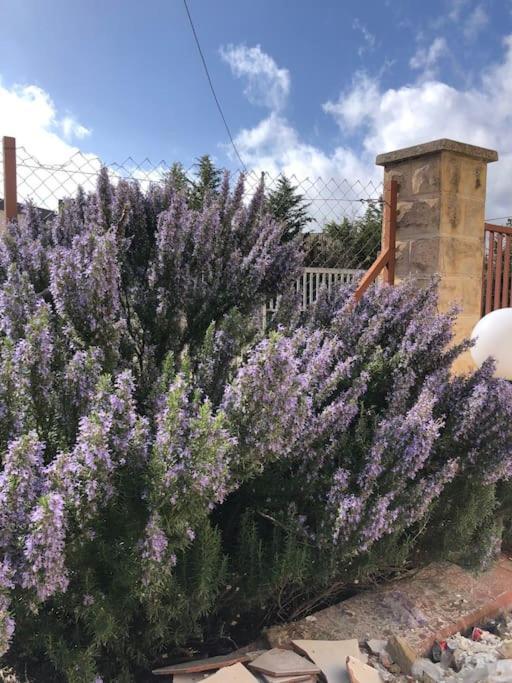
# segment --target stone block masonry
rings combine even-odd
[[[446,139],[435,141],[379,155],[375,163],[384,166],[384,181],[395,179],[399,183],[397,229],[397,250],[396,273],[397,280],[412,277],[420,286],[434,275],[440,276],[439,309],[444,312],[456,304],[461,308],[456,327],[456,341],[468,336],[481,316],[482,278],[484,257],[484,231],[487,164],[498,159],[496,151]],[[475,368],[468,353],[456,362],[454,370],[461,372]]]

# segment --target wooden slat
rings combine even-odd
[[[485,230],[487,230],[495,232],[499,232],[505,235],[512,235],[512,227],[503,226],[489,223],[485,223]]]
[[[17,182],[16,159],[16,138],[4,136],[2,141],[3,143],[3,150],[4,196],[4,212],[6,225],[10,221],[16,219],[18,214],[17,205]]]
[[[493,277],[493,271],[495,238],[495,234],[493,230],[487,228],[488,239],[489,241],[487,256],[486,279],[486,287],[485,306],[484,313],[486,314],[492,311],[492,299]]]
[[[396,244],[397,203],[398,199],[398,182],[392,179],[389,184],[388,200],[387,223],[385,234],[386,243],[383,247],[389,251],[389,259],[385,270],[386,282],[391,285],[394,285],[395,276]]]
[[[496,267],[494,281],[494,298],[493,304],[494,311],[500,307],[500,299],[502,280],[503,247],[503,238],[502,234],[498,233],[496,235],[497,240],[496,261]]]
[[[375,280],[388,262],[389,256],[389,251],[385,250],[380,254],[362,278],[354,294],[355,301],[358,302],[369,287]]]
[[[502,293],[502,299],[501,306],[504,308],[509,306],[510,277],[510,263],[512,255],[511,248],[512,242],[511,236],[507,234],[505,237],[504,260],[503,282]]]

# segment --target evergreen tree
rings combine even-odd
[[[298,234],[313,220],[307,210],[309,206],[304,197],[285,175],[281,175],[278,180],[275,189],[269,193],[267,201],[267,206],[271,214],[278,220],[285,223],[286,229],[283,233],[283,242],[289,241]]]
[[[322,242],[321,251],[325,251],[325,256],[333,267],[358,268],[368,268],[373,262],[379,253],[381,246],[382,220],[382,207],[378,204],[370,204],[362,217],[352,220],[344,218],[339,222],[332,221],[326,225],[321,237],[324,238]]]
[[[192,183],[192,189],[190,199],[190,204],[191,208],[198,209],[202,207],[205,199],[208,197],[214,197],[218,195],[219,187],[221,183],[222,174],[221,170],[216,167],[209,155],[204,155],[197,159],[196,168],[196,178]]]
[[[179,162],[174,162],[171,167],[165,178],[166,183],[175,190],[180,191],[188,192],[190,188],[191,182],[187,176],[183,165]]]

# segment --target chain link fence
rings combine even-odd
[[[380,250],[381,231],[382,185],[372,180],[312,177],[299,177],[292,175],[286,177],[291,185],[295,196],[300,196],[305,215],[304,238],[307,266],[314,267],[365,270],[372,262]],[[63,199],[75,195],[79,186],[86,192],[94,191],[100,169],[105,165],[114,184],[121,179],[138,182],[142,190],[147,190],[154,183],[163,183],[172,165],[164,161],[154,163],[148,159],[138,162],[130,157],[121,163],[105,163],[96,155],[79,152],[59,163],[42,162],[26,148],[17,146],[16,152],[17,201],[19,213],[28,201],[43,211],[45,216],[51,216],[58,212],[59,204]],[[270,196],[279,186],[280,176],[251,171],[245,173],[247,200],[255,191],[263,176],[266,194]],[[187,177],[194,183],[195,170],[195,166],[185,169]],[[4,164],[0,162],[1,188],[3,184]],[[234,183],[241,172],[236,171],[231,174]],[[4,201],[0,200],[0,211]]]

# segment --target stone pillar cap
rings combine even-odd
[[[498,159],[498,153],[494,150],[480,147],[464,143],[449,139],[439,139],[433,141],[381,154],[376,157],[376,164],[384,166],[409,159],[426,155],[442,151],[451,151],[469,157],[482,160],[487,163],[497,161]]]

